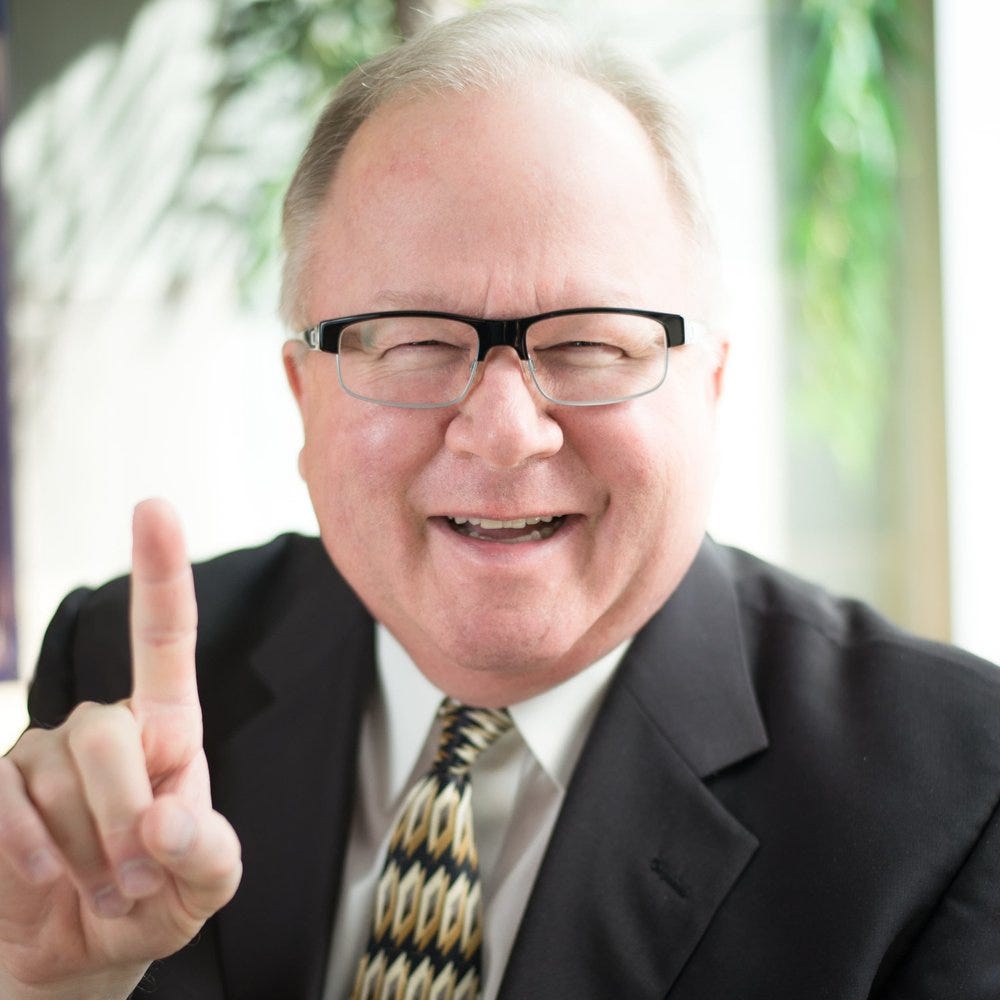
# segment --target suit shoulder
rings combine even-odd
[[[194,564],[193,569],[199,616],[198,635],[199,656],[222,649],[235,653],[250,647],[273,619],[286,611],[309,587],[348,591],[318,539],[286,533],[261,546],[234,551]],[[77,700],[113,701],[126,696],[131,688],[130,641],[128,622],[129,580],[125,575],[97,587],[76,589],[63,601],[48,628],[43,644],[29,701],[33,718],[45,725],[56,724]]]
[[[1000,773],[1000,668],[955,646],[922,638],[896,626],[863,602],[837,597],[817,586],[739,550],[723,548],[722,557],[735,588],[750,667],[759,696],[766,702],[802,697],[801,709],[815,708],[814,725],[828,724],[839,718],[845,726],[857,726],[860,719],[884,732],[892,729],[905,740],[966,749],[969,764],[979,762]]]
[[[303,574],[318,573],[336,575],[318,539],[287,532],[262,545],[239,549],[193,563],[192,567],[200,614],[199,626],[204,625],[205,611],[211,617],[216,606],[242,603],[264,585],[279,586]],[[94,588],[84,588],[71,594],[77,613],[87,617],[120,616],[127,611],[129,596],[129,576],[121,576]]]
[[[904,655],[916,661],[937,662],[952,665],[980,679],[985,686],[1000,693],[1000,670],[993,664],[954,645],[923,638],[894,624],[883,615],[862,601],[834,595],[820,586],[741,550],[729,547],[720,547],[721,554],[734,585],[744,620],[756,620],[762,628],[773,629],[784,628],[813,633],[832,648],[858,652],[868,646],[884,648],[890,660]]]

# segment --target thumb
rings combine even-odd
[[[186,915],[201,923],[228,902],[235,893],[242,875],[241,848],[236,834],[229,822],[220,814],[211,810],[193,810],[176,796],[169,795],[157,798],[142,819],[142,837],[148,851],[173,877]]]

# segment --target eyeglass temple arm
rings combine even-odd
[[[709,333],[708,327],[705,323],[695,320],[684,319],[683,345],[696,344],[702,342],[708,339]],[[669,344],[669,346],[680,346],[682,345]]]

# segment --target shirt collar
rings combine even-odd
[[[516,728],[540,767],[564,792],[611,678],[631,640],[627,640],[614,650],[552,689],[509,707]],[[384,625],[377,623],[376,656],[385,726],[389,787],[396,793],[409,784],[444,694],[424,676],[406,651]]]
[[[510,706],[510,713],[518,730],[535,759],[550,778],[565,791],[610,681],[631,640],[627,640],[599,660],[552,688],[520,703]]]
[[[384,625],[377,623],[376,636],[376,660],[378,668],[380,692],[385,721],[384,737],[387,754],[389,787],[395,796],[412,781],[414,767],[421,753],[443,697],[442,692],[425,677],[402,646]]]

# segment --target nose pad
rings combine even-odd
[[[519,357],[515,348],[508,345],[497,345],[489,348],[483,360],[478,363],[476,372],[469,392],[474,392],[484,380],[489,372],[496,369],[516,365],[522,380],[530,392],[538,392],[530,368],[530,361]]]

